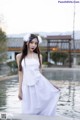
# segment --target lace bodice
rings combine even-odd
[[[26,58],[22,60],[22,64],[23,74],[23,83],[27,84],[27,85],[31,86],[37,83],[37,81],[38,81],[41,74],[39,70],[39,61],[35,58]]]

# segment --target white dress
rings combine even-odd
[[[39,115],[54,116],[56,111],[57,102],[58,102],[60,90],[55,87],[43,76],[39,70],[39,61],[37,59],[33,58],[26,58],[22,60],[23,77],[22,88],[22,113],[34,115]]]

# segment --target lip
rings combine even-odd
[[[33,49],[35,48],[30,48]]]
[[[36,48],[31,48],[33,50]]]

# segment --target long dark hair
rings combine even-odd
[[[21,57],[19,63],[19,71],[22,71],[22,67],[21,63],[23,59],[27,56],[28,52],[28,44],[27,46],[26,42],[24,42],[23,45]],[[38,44],[39,42],[37,35],[33,34],[31,34],[29,38],[29,43],[35,38],[36,38],[38,42],[37,41],[37,45],[36,50],[35,48],[33,52],[37,53],[38,55],[40,66],[38,67],[41,67],[40,52]]]

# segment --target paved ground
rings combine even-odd
[[[3,113],[0,113],[0,118],[0,120],[7,120],[7,119],[12,120],[76,120],[73,118],[69,118],[62,116],[51,117],[47,116],[31,115],[19,114]],[[4,117],[6,117],[6,119],[2,119],[1,118]],[[7,116],[5,116],[5,115],[6,115]],[[78,119],[77,118],[77,120],[78,120]]]
[[[34,116],[26,115],[15,115],[15,119],[16,118],[23,120],[73,120],[71,117],[70,119],[65,117],[59,116],[54,117],[42,116],[36,116],[32,115]]]

